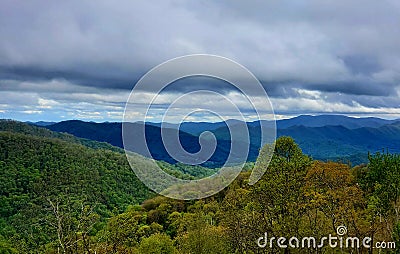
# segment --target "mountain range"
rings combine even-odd
[[[316,116],[303,115],[293,118],[276,121],[277,131],[277,136],[292,136],[305,153],[316,159],[323,160],[335,160],[348,161],[354,164],[366,163],[368,152],[373,152],[386,150],[393,153],[400,153],[400,120],[389,120],[377,118],[356,118],[339,115],[322,115]],[[200,134],[205,131],[213,132],[217,140],[216,150],[211,158],[202,166],[215,167],[222,166],[229,154],[231,143],[231,136],[226,123],[222,122],[211,123],[203,122],[185,122],[180,124],[166,123],[137,122],[133,124],[139,127],[145,125],[147,143],[153,158],[171,163],[177,162],[170,156],[163,145],[161,135],[161,125],[167,133],[179,128],[179,136],[182,147],[187,151],[193,153],[199,151],[200,147],[199,140]],[[114,146],[123,148],[122,135],[122,123],[101,123],[87,122],[76,120],[71,120],[42,126],[52,131],[69,133],[77,137],[109,143]],[[265,128],[272,123],[264,121],[246,122],[250,136],[250,144],[248,161],[255,161],[261,146],[260,128]],[[235,129],[235,120],[228,120],[231,127]]]
[[[377,128],[389,124],[400,121],[400,119],[394,120],[390,120],[373,117],[357,118],[341,115],[319,115],[315,116],[309,115],[302,115],[288,119],[276,120],[276,127],[279,129],[283,129],[295,126],[316,127],[321,127],[330,125],[337,126],[342,126],[350,129],[354,129],[364,127],[370,127]],[[195,135],[207,130],[212,131],[228,125],[224,122],[184,122],[180,124],[163,123],[163,126],[169,128],[178,128],[182,131]],[[267,121],[264,120],[260,121],[248,122],[248,126],[258,126],[261,122],[261,125],[271,123]],[[235,124],[238,120],[227,120],[227,123],[231,124]],[[155,123],[149,122],[148,124],[161,127],[161,123]]]

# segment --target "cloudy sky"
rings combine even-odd
[[[304,114],[340,113],[355,116],[376,116],[384,118],[400,118],[400,0],[360,0],[356,1],[312,0],[285,1],[281,0],[238,1],[178,0],[146,1],[27,1],[1,0],[0,8],[0,118],[36,121],[40,120],[53,121],[76,119],[99,121],[121,121],[125,104],[131,90],[141,76],[155,66],[169,59],[189,54],[213,54],[227,57],[245,66],[260,80],[271,100],[277,118],[283,118]],[[162,108],[186,91],[211,88],[216,91],[219,85],[209,80],[195,81],[188,80],[176,85],[158,97],[158,111],[152,116],[155,122],[162,114]],[[183,108],[201,108],[201,104],[216,102],[207,93],[204,98],[200,96],[181,102]],[[240,105],[242,98],[237,92],[220,88],[221,92]],[[137,113],[139,117],[144,114],[144,106],[137,100]],[[152,96],[152,91],[142,90],[143,96]],[[191,120],[216,120],[203,115],[202,119]],[[175,113],[178,117],[180,112],[177,106]]]

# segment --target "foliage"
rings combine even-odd
[[[46,138],[8,132],[0,132],[0,216],[5,221],[6,227],[0,229],[0,234],[17,244],[18,249],[26,251],[34,249],[45,249],[46,243],[63,249],[78,248],[78,243],[84,247],[87,237],[96,233],[96,228],[106,218],[115,213],[119,213],[125,210],[129,204],[139,203],[153,195],[136,177],[128,164],[124,155],[107,150],[95,150],[76,144],[63,141],[58,139]]]
[[[170,237],[165,234],[163,234],[157,233],[143,239],[142,240],[139,247],[139,253],[144,254],[172,254],[177,253],[176,249],[173,244],[173,242],[170,238]]]
[[[113,146],[108,143],[104,142],[100,142],[89,139],[83,138],[78,138],[72,135],[67,133],[55,132],[39,127],[12,120],[8,120],[0,119],[0,131],[4,131],[17,133],[39,137],[51,138],[55,138],[72,143],[81,144],[88,147],[96,149],[105,149],[121,153],[123,153],[123,150],[117,147]]]

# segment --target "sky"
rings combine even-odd
[[[349,1],[317,0],[268,0],[243,1],[235,0],[210,1],[206,0],[120,1],[31,1],[1,0],[0,8],[0,117],[26,121],[60,121],[70,119],[78,119],[90,121],[122,121],[125,104],[132,89],[140,78],[152,68],[170,59],[190,54],[213,54],[229,58],[243,65],[258,78],[269,96],[277,119],[306,114],[342,114],[359,117],[374,116],[391,119],[400,118],[400,0],[353,0]],[[221,81],[197,80],[189,79],[173,86],[158,96],[150,120],[159,121],[165,108],[181,95],[197,89],[216,91],[228,97],[245,112],[249,112],[240,94]],[[208,92],[182,101],[172,114],[171,121],[179,121],[186,108],[201,109],[204,104],[212,104],[228,118],[235,118],[234,114]],[[195,121],[217,121],[213,114],[194,114],[187,119]],[[139,121],[145,114],[146,108],[139,99],[135,105]],[[157,95],[150,89],[135,91],[144,98]],[[258,94],[252,94],[256,101]]]

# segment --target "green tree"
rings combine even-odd
[[[17,249],[13,248],[11,243],[6,240],[1,234],[0,237],[0,254],[14,254],[18,253]]]
[[[181,231],[178,235],[177,239],[179,250],[183,253],[210,254],[218,254],[231,253],[225,228],[221,226],[216,226],[210,225],[210,221],[206,219],[208,218],[202,213],[197,213],[193,214],[187,214],[184,218],[184,230],[181,229]]]
[[[360,238],[370,234],[370,224],[366,222],[366,215],[365,211],[366,203],[363,192],[356,183],[353,173],[348,165],[334,162],[326,162],[314,161],[305,178],[306,184],[304,190],[304,194],[306,198],[305,208],[306,212],[305,215],[304,228],[309,235],[313,235],[317,238],[336,232],[337,227],[345,224],[349,235],[356,236]]]
[[[251,189],[251,198],[256,204],[260,212],[263,216],[266,229],[270,230],[272,235],[299,235],[299,228],[300,220],[304,212],[303,206],[304,202],[303,190],[304,186],[304,180],[308,170],[311,165],[311,159],[307,156],[303,154],[301,150],[291,137],[280,137],[276,142],[275,147],[275,151],[270,163],[262,179],[255,185]],[[264,164],[263,151],[261,151],[258,167],[267,167]]]
[[[398,225],[400,222],[400,154],[378,153],[369,156],[369,163],[366,170],[360,175],[358,180],[365,193],[368,200],[368,205],[369,219],[372,223],[376,240],[383,240],[387,241],[392,239],[397,240],[397,244],[400,245],[398,234]]]
[[[250,187],[245,187],[249,192],[239,189],[237,194],[228,194],[225,200],[231,210],[236,211],[242,210],[245,212],[239,213],[242,217],[232,216],[233,219],[226,223],[230,226],[230,237],[237,250],[241,252],[246,252],[251,251],[256,252],[261,251],[256,244],[257,238],[264,235],[266,231],[271,237],[284,236],[289,237],[294,235],[299,237],[302,233],[301,228],[302,217],[305,213],[304,204],[305,200],[303,195],[304,181],[307,171],[311,164],[311,159],[307,156],[303,154],[301,150],[291,137],[281,137],[276,140],[274,154],[269,164],[266,155],[270,153],[271,146],[267,144],[261,151],[257,161],[256,166],[266,170],[262,178],[254,185]]]
[[[168,235],[162,233],[158,233],[150,236],[146,238],[143,238],[140,244],[138,249],[140,254],[173,254],[178,252],[174,246],[173,242]]]

